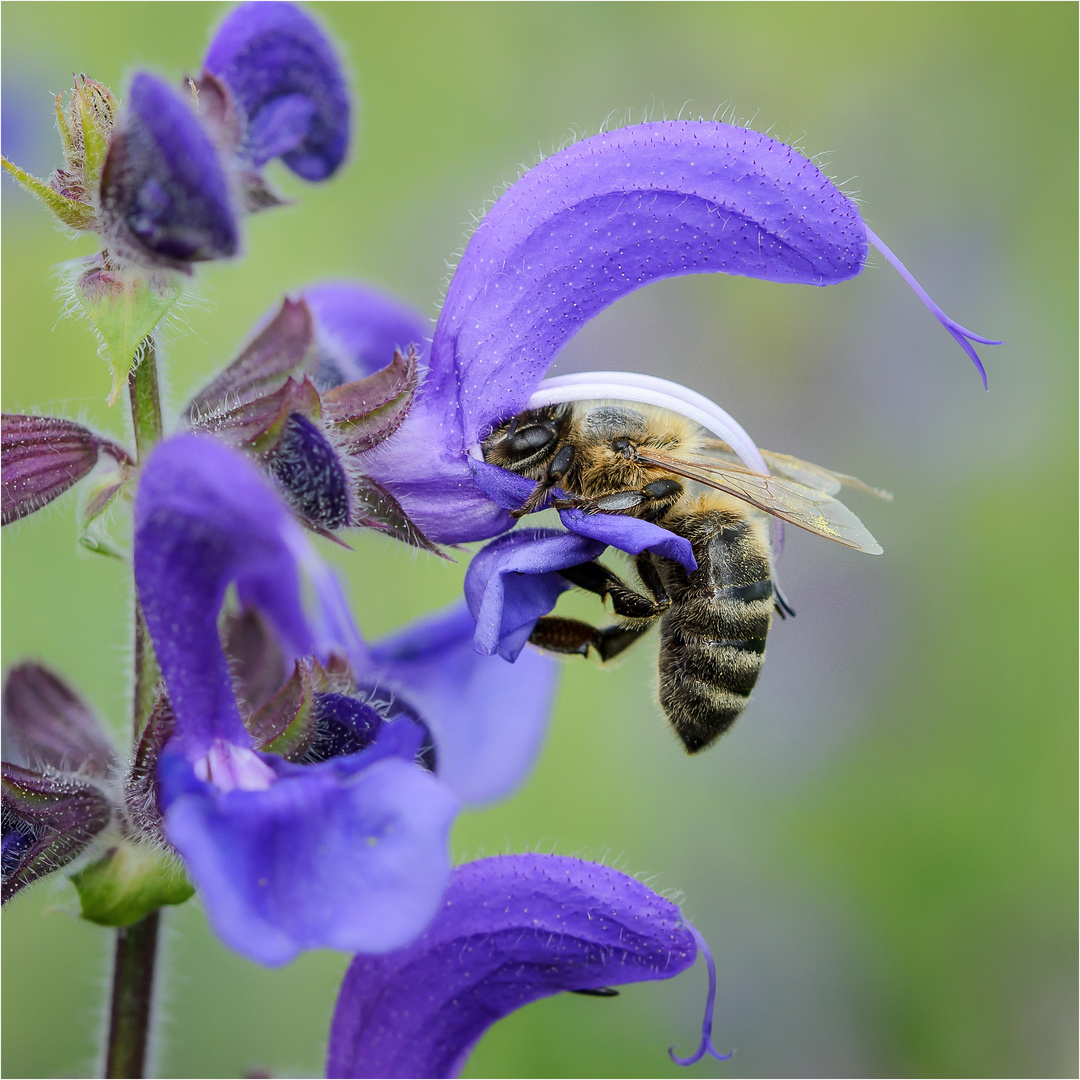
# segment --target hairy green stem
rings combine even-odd
[[[140,1078],[145,1075],[160,911],[154,911],[136,924],[117,930],[110,1012],[109,1032],[104,1075],[108,1078]]]
[[[105,1077],[131,1078],[144,1077],[151,1017],[160,912],[156,910],[134,925],[121,928],[116,933],[109,1026],[105,1058]],[[141,360],[129,374],[128,386],[135,440],[137,462],[141,465],[163,433],[155,350],[152,338],[147,337]],[[151,712],[160,679],[160,673],[147,627],[136,595],[134,603],[135,609],[133,739],[137,741]]]

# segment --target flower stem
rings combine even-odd
[[[153,911],[137,923],[117,930],[115,946],[109,1026],[105,1060],[105,1076],[111,1078],[135,1078],[144,1076],[151,1014],[160,911]],[[142,463],[163,432],[155,349],[152,337],[145,339],[142,358],[129,374],[128,385],[138,464]],[[133,738],[137,741],[151,712],[160,679],[160,672],[144,617],[136,595],[135,604]]]
[[[141,465],[152,448],[161,437],[163,432],[155,349],[152,337],[146,337],[142,358],[129,374],[128,385],[136,447],[137,462]],[[135,631],[134,654],[135,665],[133,717],[134,739],[138,738],[152,710],[160,677],[160,672],[142,613],[136,597],[135,606]]]
[[[117,930],[108,1039],[104,1075],[109,1078],[139,1078],[144,1076],[146,1061],[160,912],[154,911],[136,924]]]

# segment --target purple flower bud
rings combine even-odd
[[[287,499],[299,515],[309,522],[330,530],[350,524],[349,481],[339,456],[321,429],[301,413],[291,413],[287,419],[279,439],[269,457],[270,472],[279,482]]]
[[[344,160],[348,145],[350,124],[349,95],[337,56],[325,34],[305,12],[286,2],[255,2],[243,4],[227,15],[208,49],[203,67],[229,89],[246,122],[239,155],[257,169],[271,159],[279,156],[287,167],[307,181],[321,181],[332,175]]]
[[[424,933],[408,947],[382,956],[357,956],[351,964],[341,988],[331,1028],[326,1075],[336,1077],[457,1077],[473,1047],[492,1023],[531,1002],[562,992],[589,992],[621,984],[671,978],[694,964],[699,939],[678,908],[639,882],[608,867],[559,856],[521,855],[485,859],[456,868],[438,915]]]
[[[3,739],[5,759],[38,770],[48,767],[63,772],[85,771],[95,777],[107,777],[115,760],[115,750],[103,727],[88,706],[56,675],[38,664],[24,663],[11,669],[3,688]]]
[[[60,418],[4,414],[0,423],[0,470],[2,474],[2,524],[6,525],[30,514],[51,502],[84,477],[95,467],[101,450],[121,464],[130,460],[124,449],[77,424]]]
[[[83,852],[97,834],[109,824],[112,812],[110,802],[97,786],[80,778],[51,770],[41,773],[4,762],[2,769],[3,865],[2,902],[6,903],[14,894],[40,878],[66,865]]]
[[[135,75],[118,125],[114,128],[102,175],[100,201],[100,229],[112,254],[140,265],[189,271],[192,262],[232,257],[239,249],[237,224],[225,171],[212,141],[187,103],[162,81],[144,72]]]

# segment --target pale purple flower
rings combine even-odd
[[[157,767],[164,834],[180,853],[205,900],[212,923],[228,944],[261,963],[284,963],[303,948],[326,947],[377,953],[402,946],[420,931],[436,910],[449,873],[447,832],[460,803],[498,797],[519,781],[531,763],[548,713],[553,672],[550,660],[537,654],[513,668],[477,655],[471,643],[476,624],[462,608],[408,629],[386,643],[368,648],[358,636],[336,584],[267,480],[239,453],[211,439],[188,435],[169,440],[154,451],[142,472],[136,506],[135,571],[140,601],[176,721]],[[322,751],[293,761],[261,750],[241,715],[218,629],[219,613],[231,584],[243,609],[256,609],[271,628],[287,665],[313,658],[332,668],[336,658],[346,661],[357,687],[355,708],[333,693],[314,702],[331,727]],[[417,722],[434,738],[435,773],[424,768]],[[503,701],[513,693],[516,723],[506,726]]]
[[[496,1021],[531,1002],[561,992],[604,993],[621,984],[671,978],[692,966],[700,947],[709,968],[709,991],[699,1050],[678,1063],[691,1064],[707,1054],[723,1059],[710,1040],[716,972],[704,941],[676,905],[629,876],[601,865],[555,855],[519,855],[490,858],[456,867],[437,916],[423,934],[406,948],[380,956],[358,956],[353,960],[341,988],[331,1028],[326,1075],[330,1077],[456,1077],[482,1035]]]

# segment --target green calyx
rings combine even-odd
[[[196,891],[175,857],[145,845],[124,841],[118,846],[110,849],[100,860],[71,876],[80,898],[82,918],[100,925],[119,927],[132,925],[162,906],[180,904],[189,899]]]
[[[141,345],[181,295],[182,286],[176,275],[165,273],[147,274],[136,270],[112,268],[101,258],[95,265],[81,274],[74,283],[74,296],[93,324],[105,347],[112,372],[112,385],[109,399],[110,405],[116,401],[138,356]]]

